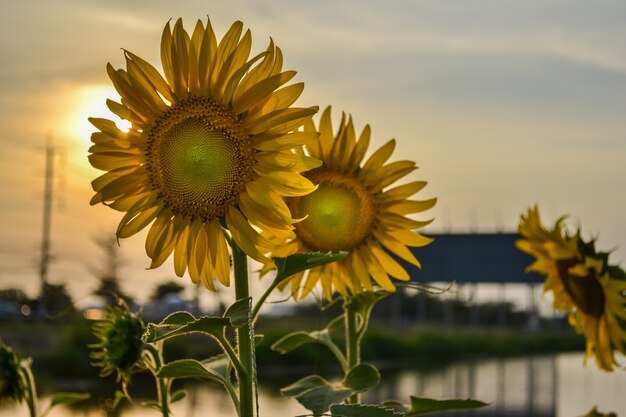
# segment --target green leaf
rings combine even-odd
[[[349,404],[334,404],[329,407],[332,417],[402,417],[403,413],[397,413],[392,409],[377,405]]]
[[[224,317],[230,319],[231,325],[233,327],[238,328],[250,323],[251,317],[251,304],[252,300],[250,296],[247,298],[238,300],[228,308],[224,314]]]
[[[377,369],[369,365],[360,364],[351,369],[340,383],[331,384],[319,375],[314,375],[308,376],[280,390],[283,396],[294,397],[303,406],[316,415],[327,412],[332,404],[340,403],[353,394],[369,390],[379,382],[380,376]]]
[[[345,308],[358,314],[365,319],[368,318],[374,305],[380,300],[390,295],[391,293],[384,291],[367,291],[365,292],[359,293],[350,297],[346,303]]]
[[[177,324],[163,322],[159,324],[149,324],[146,332],[143,337],[144,341],[148,343],[155,342],[173,337],[195,332],[207,334],[221,339],[221,333],[224,327],[229,326],[231,322],[229,318],[221,317],[207,317],[205,316],[183,324],[175,323]],[[180,315],[177,319],[182,318]]]
[[[275,262],[277,269],[277,273],[273,284],[277,284],[288,278],[292,275],[315,267],[343,259],[348,255],[348,252],[328,253],[323,253],[318,252],[314,253],[303,253],[293,254],[286,257],[274,257],[271,259]]]
[[[301,379],[294,383],[286,387],[280,389],[281,395],[289,397],[296,396],[310,389],[316,388],[328,385],[328,383],[325,379],[318,375],[311,375]]]
[[[140,402],[141,405],[145,407],[153,408],[153,409],[161,411],[161,405],[158,401],[150,400],[148,401],[144,401]]]
[[[408,412],[403,416],[408,417],[418,416],[426,414],[438,412],[460,410],[482,408],[490,404],[488,404],[481,401],[470,399],[460,399],[438,400],[428,398],[412,397],[411,398],[411,406]]]
[[[300,331],[291,333],[283,337],[274,343],[271,347],[271,349],[280,353],[285,354],[291,352],[299,347],[309,343],[318,343],[327,346],[333,353],[337,350],[337,346],[333,342],[328,330],[329,329],[322,329],[324,330],[308,332]]]
[[[365,364],[359,364],[349,370],[343,380],[343,385],[358,393],[364,392],[376,386],[380,381],[380,374],[377,368],[371,365]]]
[[[82,401],[91,397],[90,393],[82,393],[62,392],[58,392],[53,394],[51,400],[50,407],[54,407],[62,404],[67,405],[75,403]]]
[[[340,385],[333,385],[318,375],[312,375],[306,377],[287,387],[281,389],[281,394],[285,396],[295,397],[299,403],[314,414],[319,415],[328,411],[331,404],[340,403],[354,393],[351,389]]]
[[[51,410],[53,408],[59,405],[68,405],[82,401],[91,397],[90,393],[82,393],[62,392],[58,392],[52,395],[51,401],[47,408],[42,412],[41,417],[45,417]]]
[[[186,396],[187,395],[185,390],[178,390],[171,394],[170,401],[170,403],[173,403],[181,400],[185,398]]]
[[[193,359],[185,359],[173,361],[166,364],[162,367],[156,375],[160,378],[197,378],[208,379],[223,384],[227,381],[230,371],[230,364],[226,355],[217,355],[217,356],[201,362]]]
[[[179,311],[171,314],[166,317],[160,324],[165,325],[184,325],[197,319],[190,313],[186,311]]]

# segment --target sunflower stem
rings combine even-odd
[[[24,378],[26,387],[26,398],[27,404],[29,409],[30,417],[38,417],[38,411],[37,396],[35,379],[31,369],[29,365],[21,365],[19,369],[21,370],[23,378]]]
[[[343,306],[344,310],[346,338],[346,355],[348,363],[348,369],[352,369],[356,365],[360,364],[361,360],[360,353],[360,344],[363,334],[358,327],[357,314],[353,309],[347,307],[348,301],[350,301],[346,299]],[[359,394],[354,394],[346,400],[348,404],[359,404]]]
[[[240,410],[239,417],[254,417],[254,392],[253,394],[255,369],[254,356],[254,344],[252,338],[252,321],[248,319],[248,322],[237,329],[237,338],[239,358],[242,366],[238,371]],[[250,297],[247,259],[247,255],[233,242],[232,246],[235,287],[235,294],[236,300],[246,299]]]
[[[153,373],[157,383],[157,396],[163,417],[169,417],[170,413],[169,405],[170,391],[171,384],[168,378],[161,378],[157,376],[158,373],[163,364],[163,359],[162,350],[163,342],[158,342],[157,347],[147,344],[146,349],[150,354],[154,362],[154,369]]]

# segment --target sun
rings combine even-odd
[[[130,129],[131,123],[118,117],[109,110],[106,104],[107,99],[119,101],[119,95],[113,87],[106,85],[91,85],[79,88],[72,100],[73,104],[73,108],[68,118],[66,130],[73,138],[80,139],[81,143],[90,146],[91,144],[90,140],[91,134],[97,130],[88,120],[89,117],[93,117],[106,118],[115,122],[119,129],[126,132]]]

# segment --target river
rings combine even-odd
[[[595,405],[603,412],[611,411],[626,416],[626,372],[618,370],[610,374],[597,370],[591,362],[587,367],[582,367],[582,353],[565,354],[503,359],[493,359],[459,362],[437,370],[419,371],[414,369],[388,370],[382,371],[382,383],[364,397],[364,402],[376,402],[389,399],[406,400],[412,395],[436,398],[475,398],[492,404],[480,411],[454,413],[450,416],[543,417],[581,417]],[[203,417],[207,416],[236,417],[228,397],[216,388],[202,385],[193,385],[188,388],[189,396],[173,406],[174,417]],[[279,397],[275,388],[261,387],[259,394],[261,416],[295,417],[309,414],[295,400]],[[102,417],[106,414],[97,408],[63,408],[54,409],[47,417]],[[120,412],[120,417],[131,417],[158,416],[159,412],[143,408],[130,406]],[[5,407],[0,409],[1,417],[28,417],[26,407]],[[41,398],[42,406],[48,402],[49,398]]]

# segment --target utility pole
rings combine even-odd
[[[37,313],[40,320],[47,316],[46,301],[46,289],[48,278],[48,267],[51,259],[50,252],[50,237],[53,191],[54,161],[55,151],[50,139],[47,137],[45,152],[45,175],[44,198],[43,214],[42,235],[41,255],[39,268],[40,284],[40,297]]]

